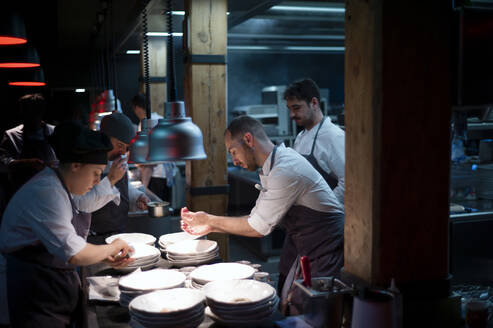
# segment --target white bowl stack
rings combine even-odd
[[[106,243],[109,244],[118,238],[123,240],[128,244],[147,244],[153,247],[156,240],[156,237],[153,236],[148,234],[140,233],[120,233],[122,234],[118,234],[110,236],[105,239]]]
[[[187,240],[191,240],[201,238],[202,236],[193,235],[189,234],[186,232],[179,232],[175,233],[171,233],[160,236],[158,243],[160,247],[161,252],[165,253],[166,252],[166,248],[172,244],[183,241]]]
[[[135,328],[146,327],[150,328],[167,327],[176,327],[191,328],[199,326],[204,319],[204,310],[205,308],[203,292],[185,288],[173,288],[175,289],[162,290],[149,293],[137,297],[130,302],[129,309],[131,319],[130,326]]]
[[[166,257],[171,265],[177,267],[194,266],[210,262],[217,258],[219,253],[218,245],[216,241],[199,239],[200,240],[186,240],[171,244],[166,249]]]
[[[123,277],[119,281],[118,286],[120,290],[120,305],[127,308],[131,300],[143,294],[158,290],[175,288],[178,287],[183,287],[186,277],[184,274],[173,270],[159,269],[153,269],[155,270],[143,271],[137,271]]]
[[[206,284],[202,290],[205,295],[208,306],[204,312],[215,321],[221,324],[231,326],[254,326],[260,324],[270,317],[278,306],[279,300],[273,287],[266,283],[253,280],[230,280],[226,281],[216,281]]]
[[[117,270],[124,272],[130,272],[134,271],[139,268],[143,270],[147,270],[155,267],[161,256],[160,250],[155,247],[145,244],[128,244],[133,247],[134,251],[131,255],[130,258],[135,260],[127,265],[129,266],[114,268]]]
[[[191,288],[197,289],[201,289],[205,285],[210,282],[217,281],[234,280],[243,279],[251,279],[255,273],[255,269],[248,265],[236,263],[215,263],[217,264],[205,265],[199,267],[191,272],[189,276],[191,280]]]

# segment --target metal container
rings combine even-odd
[[[159,202],[154,201],[147,203],[148,211],[148,215],[155,218],[158,217],[168,216],[170,213],[170,206],[169,208],[170,203],[168,202],[163,201]]]
[[[318,277],[311,279],[312,284],[311,288],[304,286],[302,279],[294,281],[295,285],[303,291],[303,308],[304,320],[313,327],[320,328],[338,328],[342,327],[346,299],[352,300],[353,289],[348,286],[341,281],[332,277]]]

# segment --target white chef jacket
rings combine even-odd
[[[334,190],[334,192],[340,203],[344,204],[345,176],[345,132],[339,127],[330,121],[329,117],[326,118],[318,134],[314,151],[314,155],[319,165],[325,172],[329,173],[333,172],[338,179],[338,184]],[[309,131],[303,130],[298,134],[294,143],[293,148],[299,153],[303,155],[310,155],[314,138],[320,123],[312,127]]]
[[[261,234],[265,235],[269,234],[293,205],[297,205],[304,206],[317,211],[329,213],[343,213],[344,209],[337,199],[334,193],[323,178],[304,157],[291,148],[286,148],[283,143],[277,149],[275,156],[275,162],[272,170],[270,170],[272,151],[264,163],[260,175],[262,189],[257,199],[255,207],[251,211],[248,221],[251,227]]]

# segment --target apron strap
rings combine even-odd
[[[326,118],[327,117],[323,117],[322,121],[321,121],[317,130],[313,141],[312,148],[310,154],[311,155],[313,155],[314,150],[316,142],[318,135],[319,132]]]

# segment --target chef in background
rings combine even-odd
[[[301,292],[293,288],[293,281],[300,274],[299,263],[300,256],[309,256],[313,276],[337,276],[343,265],[343,246],[344,216],[343,207],[320,174],[312,167],[308,161],[295,151],[282,145],[276,146],[269,139],[260,122],[248,116],[241,116],[234,119],[229,125],[225,133],[225,142],[226,148],[233,158],[233,163],[251,171],[261,168],[259,175],[261,183],[259,196],[254,207],[248,215],[241,217],[218,216],[204,212],[192,212],[185,208],[181,211],[181,225],[183,230],[192,234],[201,235],[213,232],[227,233],[251,237],[262,237],[269,234],[278,224],[286,230],[286,236],[282,251],[279,267],[280,275],[278,287],[284,310],[289,309],[293,315],[302,311],[300,297],[295,296]]]
[[[128,147],[131,140],[135,135],[134,128],[129,118],[122,113],[114,112],[110,115],[104,116],[101,121],[100,130],[110,138],[113,149],[107,153],[109,162],[118,161],[119,165],[125,165],[125,171],[122,178],[116,181],[111,180],[111,186],[116,188],[118,197],[98,210],[92,213],[91,228],[91,233],[87,241],[97,244],[104,244],[107,237],[114,234],[125,232],[128,220],[128,213],[137,209],[145,210],[150,199],[143,193],[130,184],[128,180],[128,170],[125,157],[128,151]],[[105,171],[110,169],[111,165],[108,162]],[[99,198],[96,193],[93,198],[97,199]],[[99,185],[93,190],[98,191]],[[85,200],[89,197],[84,196]]]
[[[297,136],[293,146],[296,151],[304,156],[323,177],[332,189],[340,202],[344,205],[345,175],[345,132],[338,126],[331,122],[330,117],[324,117],[320,107],[320,92],[318,87],[314,81],[310,79],[305,79],[294,82],[288,86],[284,93],[284,98],[288,107],[290,118],[294,120],[297,125],[305,128]]]
[[[49,140],[60,162],[59,167],[55,169],[46,167],[20,188],[10,201],[5,211],[0,231],[0,250],[7,260],[7,290],[10,320],[12,327],[67,327],[81,320],[81,283],[75,268],[105,261],[113,265],[125,265],[132,261],[124,257],[132,250],[125,242],[119,239],[108,245],[96,246],[86,242],[91,217],[86,213],[80,212],[74,204],[72,195],[83,195],[99,182],[101,174],[107,163],[107,154],[112,148],[109,138],[99,132],[92,131],[74,122],[65,122],[58,126]]]

